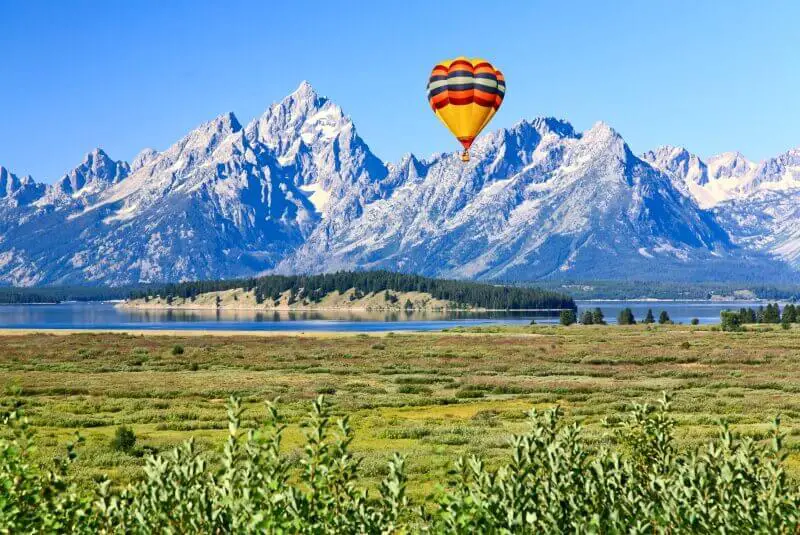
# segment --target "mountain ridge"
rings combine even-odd
[[[758,276],[779,280],[793,277],[800,263],[800,235],[792,225],[800,215],[793,207],[795,180],[800,186],[800,149],[754,165],[738,153],[726,153],[705,161],[681,147],[661,147],[637,157],[618,132],[602,121],[579,133],[568,122],[551,117],[528,120],[480,136],[472,147],[472,160],[464,165],[454,153],[438,153],[423,159],[409,153],[397,162],[382,162],[359,135],[351,118],[305,81],[295,91],[243,126],[231,111],[202,124],[162,152],[146,148],[130,163],[114,160],[99,148],[88,153],[81,164],[50,186],[19,178],[0,166],[0,281],[20,285],[78,283],[128,284],[246,276],[261,273],[313,273],[341,269],[390,269],[427,275],[492,280],[534,280],[544,278],[623,278],[633,273],[683,280]],[[783,198],[779,214],[769,204]]]

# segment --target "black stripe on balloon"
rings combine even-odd
[[[448,73],[447,77],[448,79],[458,77],[474,77],[474,75],[472,71],[461,70],[459,71],[453,71]]]
[[[448,86],[442,86],[435,89],[431,90],[428,91],[428,97],[430,98],[439,94],[447,90],[448,90]]]
[[[496,88],[484,86],[485,85],[474,83],[468,84],[451,84],[445,87],[449,90],[455,91],[474,90],[479,90],[486,93],[491,94],[497,94],[498,92]]]
[[[447,79],[447,76],[445,75],[434,75],[429,78],[429,82],[442,81]]]

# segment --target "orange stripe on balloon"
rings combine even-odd
[[[457,60],[452,63],[449,68],[449,72],[453,72],[463,70],[473,72],[474,70],[472,64],[469,62],[461,60]]]

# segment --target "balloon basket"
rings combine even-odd
[[[464,162],[469,162],[470,160],[469,152],[465,150],[465,151],[461,153],[461,161]]]

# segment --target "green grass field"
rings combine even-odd
[[[232,394],[243,398],[247,407],[246,425],[254,425],[265,412],[262,401],[280,396],[280,410],[289,420],[286,448],[294,448],[303,441],[298,422],[314,397],[325,393],[339,414],[349,414],[357,436],[352,449],[363,458],[363,472],[369,485],[380,479],[393,452],[407,454],[409,477],[417,494],[432,491],[459,454],[477,453],[491,464],[506,456],[509,435],[525,430],[527,409],[561,404],[569,419],[582,423],[597,444],[607,441],[608,431],[601,420],[615,421],[635,401],[651,401],[665,390],[673,393],[679,440],[693,444],[714,435],[718,421],[727,420],[738,433],[763,438],[775,415],[781,415],[790,455],[786,463],[794,477],[800,474],[800,331],[761,326],[742,333],[723,333],[707,327],[670,326],[598,327],[560,327],[534,326],[426,334],[307,336],[180,336],[104,334],[36,334],[0,336],[0,402],[5,409],[20,402],[38,432],[38,454],[44,463],[63,452],[63,446],[77,430],[85,437],[75,469],[80,478],[94,478],[104,473],[121,482],[137,477],[147,451],[162,451],[193,435],[203,448],[221,448],[226,432],[225,400]],[[132,455],[115,451],[108,444],[118,425],[132,426],[139,440]]]

